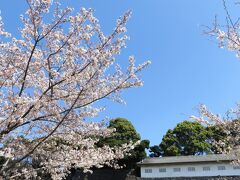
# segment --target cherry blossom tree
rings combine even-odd
[[[71,168],[80,168],[87,170],[92,167],[101,167],[105,164],[114,166],[117,159],[122,158],[134,145],[125,143],[123,146],[114,148],[106,146],[100,148],[95,146],[100,137],[107,137],[113,132],[106,128],[106,122],[94,122],[88,121],[89,118],[96,117],[104,108],[96,106],[96,102],[106,99],[118,102],[122,102],[120,94],[123,90],[134,87],[141,86],[143,82],[135,75],[151,63],[147,61],[137,67],[133,56],[129,56],[129,65],[124,71],[118,64],[116,58],[125,47],[125,43],[128,38],[125,34],[126,30],[126,24],[132,12],[128,12],[118,19],[116,26],[110,35],[105,35],[101,30],[98,19],[93,15],[93,10],[83,8],[75,14],[72,8],[61,8],[60,3],[47,0],[26,0],[28,8],[25,14],[20,17],[23,25],[19,32],[18,38],[5,31],[3,21],[0,17],[0,141],[0,155],[6,159],[0,170],[0,175],[6,179],[19,179],[19,177],[41,179],[38,174],[44,171],[49,173],[52,179],[57,180],[65,177]],[[34,168],[31,164],[39,161],[39,166]]]
[[[222,126],[225,130],[226,135],[227,133],[227,137],[225,140],[221,140],[217,142],[214,142],[219,148],[223,153],[234,153],[238,159],[238,163],[240,163],[240,103],[235,107],[237,108],[232,109],[226,113],[226,116],[221,116],[217,114],[213,113],[204,105],[199,105],[199,111],[200,117],[192,116],[192,119],[196,120],[206,125],[211,126],[216,124]],[[217,17],[212,26],[207,28],[205,32],[207,35],[216,40],[220,48],[225,48],[236,53],[236,57],[240,59],[240,24],[239,17],[235,22],[228,11],[227,5],[225,0],[223,0],[223,7],[225,11],[226,15],[226,24],[223,25],[218,22]],[[240,5],[237,2],[236,5]]]

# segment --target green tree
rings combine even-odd
[[[185,121],[178,124],[177,125],[173,130],[169,129],[166,134],[163,138],[162,141],[159,146],[159,149],[149,148],[155,150],[155,155],[168,156],[190,155],[197,155],[205,153],[211,152],[211,145],[208,141],[209,133],[208,129],[199,123],[197,122]]]
[[[221,124],[215,124],[207,127],[209,131],[209,141],[211,144],[215,144],[212,147],[212,152],[217,153],[225,153],[232,150],[239,149],[240,141],[240,135],[239,137],[240,131],[240,120],[238,119],[235,119],[227,121],[225,123]]]
[[[150,157],[157,157],[161,156],[161,154],[160,147],[157,145],[153,145],[155,146],[151,146],[149,149],[150,155]]]
[[[119,146],[120,146],[126,143],[136,143],[136,142],[141,140],[141,138],[139,134],[134,127],[131,122],[126,119],[122,118],[117,118],[110,121],[108,128],[113,128],[116,130],[115,131],[111,137],[105,138],[101,140],[98,144],[98,146],[109,145],[110,147]],[[126,165],[126,168],[135,168],[136,166],[136,162],[138,162],[147,156],[146,152],[145,151],[146,147],[148,150],[150,144],[149,140],[143,140],[137,145],[136,145],[134,149],[130,151],[130,155],[125,157],[125,158],[118,161],[119,165]]]
[[[136,168],[136,163],[140,161],[146,157],[147,157],[146,151],[144,150],[149,148],[149,144],[150,144],[149,140],[141,140],[141,142],[137,145],[136,145],[134,149],[130,151],[130,155],[125,157],[124,158],[119,160],[118,163],[121,165],[125,165],[127,169]]]
[[[6,160],[4,157],[4,156],[0,156],[0,169],[5,162]]]
[[[223,125],[217,124],[213,125],[207,127],[208,133],[208,141],[211,145],[211,152],[215,154],[218,154],[223,152],[223,148],[221,148],[218,144],[219,141],[225,141],[227,137],[227,133],[224,128]]]
[[[125,143],[129,143],[132,142],[134,143],[140,140],[140,136],[135,129],[131,122],[126,119],[122,118],[117,118],[110,121],[109,124],[108,128],[112,128],[116,130],[115,131],[112,136],[104,139],[100,142],[106,144],[112,147],[117,146],[119,146]]]

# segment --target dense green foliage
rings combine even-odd
[[[112,128],[116,129],[112,136],[101,140],[97,146],[108,145],[112,147],[116,146],[120,146],[126,143],[135,143],[141,139],[140,135],[139,135],[134,127],[131,122],[126,119],[122,118],[117,118],[110,121],[108,128]],[[136,145],[134,149],[130,151],[130,155],[125,157],[124,159],[119,160],[118,164],[122,165],[126,165],[126,168],[133,168],[136,166],[136,162],[138,162],[147,156],[146,152],[145,151],[146,148],[149,148],[149,143],[151,143],[147,140],[143,140],[137,145]]]
[[[218,140],[224,138],[225,136],[223,129],[221,127],[213,126],[209,127],[205,127],[199,123],[197,122],[185,121],[180,123],[173,129],[169,129],[162,139],[162,141],[159,146],[156,146],[150,147],[150,156],[155,157],[164,156],[168,156],[191,155],[198,155],[206,153],[217,153],[217,149],[210,143],[214,141],[214,140]]]
[[[213,125],[206,128],[208,131],[208,142],[210,143],[211,147],[211,152],[215,154],[221,153],[223,150],[220,146],[216,145],[214,145],[215,143],[213,142],[218,142],[224,140],[226,140],[227,136],[226,131],[225,133],[225,129],[221,123],[221,125],[215,124],[217,125]]]
[[[140,136],[136,131],[134,127],[131,122],[126,119],[122,118],[118,118],[110,121],[109,124],[108,128],[114,128],[115,130],[115,131],[111,137],[106,138],[101,141],[101,143],[106,144],[112,147],[117,146],[119,146],[125,143],[133,142],[134,143],[140,140]]]
[[[209,141],[212,142],[218,142],[214,144],[216,144],[217,145],[213,147],[213,151],[216,153],[227,152],[233,150],[239,149],[240,143],[240,135],[239,137],[240,131],[240,119],[234,119],[230,121],[226,121],[225,123],[221,124],[216,124],[215,126],[211,126],[208,128],[211,134],[210,133]]]
[[[140,161],[146,157],[147,155],[145,151],[145,149],[148,149],[149,148],[149,144],[150,144],[149,140],[142,140],[139,145],[135,146],[135,148],[134,149],[130,151],[130,155],[125,157],[124,159],[121,159],[118,161],[119,165],[125,165],[125,166],[127,169],[136,168],[136,163]]]
[[[159,146],[157,145],[153,145],[155,146],[151,146],[149,149],[150,155],[150,157],[157,157],[161,156],[161,151]]]
[[[5,162],[7,160],[2,156],[0,156],[0,169]]]

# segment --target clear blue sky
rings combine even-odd
[[[218,49],[217,45],[209,40],[207,36],[203,35],[203,25],[210,25],[213,21],[215,14],[217,14],[224,19],[224,13],[221,1],[217,0],[183,0],[179,1],[173,0],[133,0],[129,1],[125,0],[65,0],[64,4],[78,9],[83,6],[95,9],[95,14],[99,19],[105,32],[109,33],[114,27],[117,17],[121,15],[130,8],[133,12],[133,16],[128,24],[128,34],[131,38],[126,49],[122,53],[119,61],[126,61],[128,56],[134,54],[139,64],[147,59],[152,60],[152,65],[140,74],[145,82],[143,87],[129,90],[123,93],[123,97],[127,101],[127,105],[120,105],[107,102],[107,111],[103,114],[113,118],[118,117],[124,117],[132,121],[132,122],[142,137],[150,140],[152,145],[159,144],[163,136],[167,129],[172,128],[179,122],[188,119],[189,115],[196,114],[196,106],[200,103],[206,104],[209,108],[218,113],[223,113],[227,110],[235,105],[240,99],[240,61],[235,58],[235,54],[222,49]],[[0,8],[8,30],[14,34],[19,23],[19,14],[23,13],[25,5],[24,1],[9,0],[0,1]],[[230,6],[230,11],[238,11]]]

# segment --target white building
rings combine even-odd
[[[240,176],[240,165],[233,165],[232,161],[236,159],[235,156],[226,155],[222,155],[218,154],[219,155],[213,155],[191,156],[181,156],[167,157],[151,158],[147,158],[137,164],[141,167],[141,177],[146,178],[151,178],[172,177],[199,177],[210,176],[208,177],[215,176]]]

